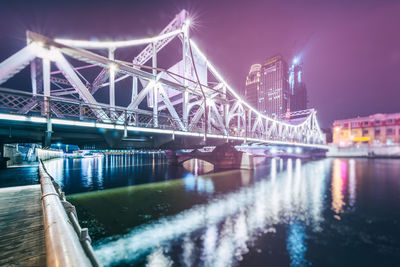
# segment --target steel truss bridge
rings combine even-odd
[[[1,85],[30,64],[32,92],[0,88],[0,120],[25,121],[47,125],[47,137],[51,137],[52,125],[65,125],[120,130],[126,138],[131,133],[164,134],[174,136],[189,136],[201,138],[205,140],[222,139],[251,143],[305,146],[319,148],[325,148],[325,137],[318,124],[315,109],[307,110],[293,115],[303,115],[303,119],[293,122],[275,120],[262,114],[243,100],[241,96],[228,84],[189,34],[191,20],[187,12],[183,9],[157,36],[149,38],[119,41],[94,41],[59,39],[54,39],[32,32],[27,31],[27,46],[0,63],[0,83]],[[132,56],[130,61],[116,58],[116,51],[129,49],[135,46],[144,48],[138,55]],[[164,67],[158,63],[159,55],[169,48],[171,52],[167,55],[176,55],[175,61]],[[128,104],[124,106],[116,104],[116,94],[122,95]],[[98,95],[101,91],[109,96],[108,103],[100,103]]]

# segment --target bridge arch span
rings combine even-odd
[[[216,163],[211,161],[208,157],[208,159],[206,158],[201,157],[197,156],[190,156],[192,157],[183,158],[182,160],[178,160],[178,164],[179,166],[183,166],[184,163],[190,161],[188,160],[196,159],[206,162],[214,166],[212,167],[215,167]]]

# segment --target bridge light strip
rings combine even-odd
[[[175,36],[181,33],[183,29],[179,29],[160,35],[154,37],[139,39],[123,41],[97,41],[81,40],[77,40],[57,38],[54,41],[62,44],[75,47],[92,49],[97,48],[115,48],[133,46],[142,45],[159,41],[160,40],[170,38]]]
[[[5,120],[23,121],[28,121],[28,117],[21,115],[4,114],[0,114],[0,119]]]
[[[308,147],[315,148],[328,149],[328,145],[312,144],[305,144],[292,142],[280,141],[268,140],[253,138],[248,138],[242,137],[211,134],[206,135],[210,138],[224,139],[242,141],[246,141],[257,142],[265,144],[286,145],[290,145],[302,147]],[[75,126],[95,128],[110,129],[124,130],[125,126],[120,124],[112,124],[93,122],[87,122],[70,120],[60,119],[51,119],[51,123],[57,125]],[[183,136],[189,136],[203,138],[205,133],[186,132],[182,131],[176,131],[168,129],[160,129],[148,128],[132,126],[126,126],[128,131],[148,133],[171,134]],[[24,115],[4,114],[0,114],[0,120],[4,120],[21,121],[39,123],[46,123],[47,119],[43,117],[33,117]]]
[[[41,123],[46,123],[47,119],[42,117],[30,117],[30,121],[32,122]]]

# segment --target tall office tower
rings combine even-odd
[[[263,113],[273,118],[279,119],[282,115],[286,113],[289,106],[289,95],[288,72],[288,65],[283,59],[281,55],[277,55],[268,59],[264,63],[261,68],[260,81],[260,87],[258,97],[258,110]]]
[[[303,78],[302,63],[296,58],[295,58],[290,68],[289,73],[290,98],[290,111],[296,111],[303,110],[307,109],[307,92],[305,83],[303,82]]]
[[[261,64],[255,64],[251,66],[250,71],[246,78],[245,93],[245,98],[248,103],[255,108],[257,108],[258,102],[258,95],[260,87],[260,74]]]

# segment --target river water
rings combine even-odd
[[[70,201],[76,206],[81,226],[89,228],[97,258],[107,266],[334,266],[400,266],[400,159],[324,159],[313,161],[294,159],[267,159],[253,171],[237,170],[216,173],[200,174],[212,171],[212,167],[203,162],[191,162],[187,166],[194,174],[183,168],[168,166],[161,154],[131,156],[110,156],[96,158],[52,160],[46,163],[49,171],[63,187]]]

